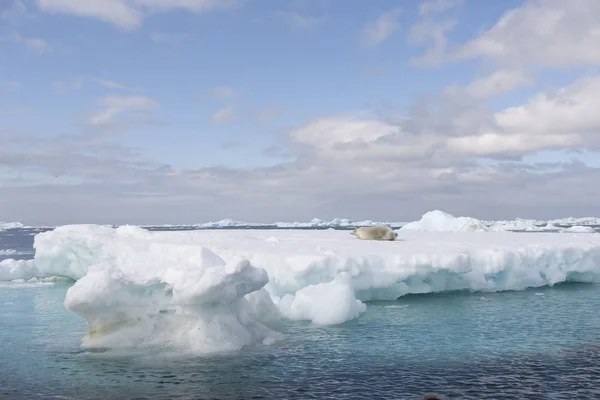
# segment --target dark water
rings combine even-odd
[[[282,328],[287,338],[276,345],[251,347],[236,353],[213,356],[198,356],[160,351],[91,353],[80,350],[79,344],[86,331],[86,322],[65,310],[62,303],[68,284],[30,287],[16,285],[0,287],[0,399],[66,398],[71,399],[341,399],[416,399],[425,392],[439,392],[453,399],[600,399],[600,285],[568,284],[525,291],[481,294],[453,293],[406,296],[395,302],[372,302],[360,318],[337,326],[321,327],[301,322],[286,322]],[[31,255],[32,235],[12,231],[12,237],[0,232],[0,248],[11,248]]]

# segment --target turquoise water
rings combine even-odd
[[[442,393],[453,399],[553,399],[600,398],[600,285],[572,284],[515,292],[489,293],[453,293],[406,296],[395,302],[370,302],[366,313],[357,319],[338,326],[321,327],[302,322],[285,322],[283,329],[287,339],[274,345],[248,348],[236,353],[213,356],[195,356],[156,351],[141,353],[85,352],[78,345],[88,329],[82,319],[66,311],[62,303],[69,284],[63,283],[52,286],[36,287],[0,286],[0,398],[61,398],[78,399],[181,398],[185,399],[316,398],[377,398],[410,399],[431,391]],[[10,241],[12,248],[26,250],[32,238],[23,236],[0,237],[2,248]]]

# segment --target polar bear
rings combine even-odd
[[[398,234],[391,229],[390,227],[386,226],[373,226],[369,227],[360,227],[351,232],[351,234],[362,240],[382,240],[393,241],[397,238]]]

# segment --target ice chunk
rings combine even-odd
[[[439,210],[435,210],[424,214],[420,220],[409,223],[401,227],[400,229],[406,231],[415,231],[438,232],[447,231],[452,232],[475,231],[488,231],[488,229],[482,221],[469,217],[455,217],[448,213]]]
[[[42,275],[37,268],[34,260],[20,260],[9,259],[0,261],[0,281],[12,281],[20,279],[30,279],[36,277],[41,277]]]
[[[573,226],[568,228],[562,229],[559,231],[562,233],[594,233],[596,232],[594,228],[587,226]]]
[[[153,233],[138,227],[126,226],[115,229],[104,226],[80,225],[60,227],[53,231],[39,234],[35,239],[37,273],[70,277],[78,281],[68,290],[65,302],[67,309],[83,317],[89,325],[89,331],[83,341],[85,348],[114,348],[148,346],[182,348],[198,352],[209,352],[234,350],[246,345],[263,342],[270,343],[279,338],[279,334],[261,322],[262,316],[275,308],[269,296],[256,296],[249,300],[245,296],[263,288],[269,279],[264,270],[253,266],[244,257],[231,257],[226,261],[200,243],[187,240],[179,241],[182,235]]]
[[[308,320],[317,324],[328,325],[336,325],[353,319],[366,310],[366,305],[360,301],[356,299],[353,289],[349,284],[337,280],[326,283],[321,283],[304,287],[293,295],[288,295],[284,296],[280,303],[280,307],[282,314],[290,319],[297,320]]]

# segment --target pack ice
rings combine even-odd
[[[153,232],[134,226],[113,227],[93,225],[62,226],[35,236],[35,259],[28,261],[6,260],[0,263],[0,280],[59,277],[67,277],[77,281],[67,290],[65,308],[85,318],[90,330],[82,342],[85,347],[130,347],[153,345],[207,352],[238,349],[251,343],[271,343],[284,337],[277,332],[281,319],[312,321],[317,324],[339,324],[358,317],[365,311],[369,300],[394,300],[406,294],[462,290],[484,291],[519,290],[571,281],[600,283],[600,235],[588,230],[576,229],[559,233],[517,233],[491,229],[473,218],[457,219],[448,214],[435,212],[398,230],[399,236],[395,242],[361,241],[345,230],[213,230]]]

